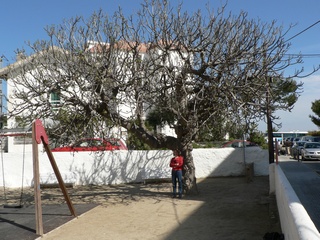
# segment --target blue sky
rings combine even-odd
[[[111,15],[119,6],[128,14],[134,13],[139,8],[142,1],[138,0],[57,0],[53,1],[35,0],[12,0],[10,1],[1,1],[0,14],[0,56],[4,55],[12,63],[15,57],[15,49],[26,47],[25,42],[29,41],[33,42],[39,39],[47,39],[44,28],[49,25],[54,25],[62,23],[63,19],[69,19],[75,16],[83,16],[87,18],[95,11],[101,9]],[[248,18],[253,19],[259,19],[264,22],[268,22],[275,20],[286,29],[291,24],[297,24],[289,33],[288,38],[293,36],[320,20],[320,0],[268,0],[229,0],[227,6],[227,11],[237,14],[242,10],[248,13]],[[306,131],[317,130],[317,127],[310,121],[309,114],[313,114],[311,110],[311,102],[320,98],[319,90],[320,84],[320,71],[306,78],[296,80],[304,82],[304,91],[295,106],[293,112],[276,112],[281,119],[277,122],[282,124],[281,131]],[[305,54],[320,54],[320,23],[305,32],[291,40],[292,45],[290,52],[294,54],[300,53]],[[227,1],[217,0],[185,0],[183,4],[186,11],[192,12],[198,9],[202,9],[204,14],[207,3],[212,8],[218,8]],[[298,68],[303,67],[307,72],[311,70],[314,65],[320,64],[320,56],[314,57],[304,58],[304,63]],[[266,123],[260,123],[259,130],[266,131]],[[178,1],[170,1],[175,4]]]

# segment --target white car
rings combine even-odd
[[[301,149],[301,155],[302,161],[307,160],[320,160],[320,142],[306,142],[302,148]]]

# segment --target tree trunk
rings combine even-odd
[[[273,134],[272,121],[269,114],[267,114],[267,121],[268,137],[268,144],[269,160],[269,164],[274,163],[274,155]]]
[[[192,194],[198,194],[199,192],[197,186],[196,178],[195,173],[195,168],[193,160],[192,151],[192,147],[190,148],[183,149],[182,154],[184,157],[183,179],[184,185],[184,190],[187,195]]]
[[[266,99],[267,103],[267,110],[266,114],[267,120],[268,140],[269,161],[269,164],[274,163],[274,155],[273,138],[273,132],[271,115],[270,102],[270,95],[269,97],[270,89],[270,83],[272,82],[272,78],[270,77],[266,77],[267,83]]]

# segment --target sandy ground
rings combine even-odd
[[[268,232],[281,232],[275,198],[269,195],[269,177],[255,177],[252,182],[247,183],[246,178],[233,177],[235,178],[211,178],[198,180],[199,195],[191,196],[185,196],[181,199],[171,199],[171,183],[134,184],[113,186],[84,186],[67,189],[74,204],[96,203],[100,205],[39,238],[45,240],[54,239],[64,240],[77,239],[110,239],[115,240],[130,239],[151,239],[155,240],[188,239],[251,240],[263,239],[264,234]],[[43,189],[42,194],[42,204],[65,203],[59,189]],[[25,199],[30,203],[32,199],[32,193],[29,199]]]

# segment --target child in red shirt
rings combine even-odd
[[[172,158],[170,162],[170,166],[172,169],[172,178],[173,192],[173,196],[171,197],[175,198],[176,196],[176,192],[177,180],[178,182],[178,194],[180,199],[182,196],[182,171],[183,163],[184,159],[183,158],[180,154],[178,150],[174,150],[173,153],[174,157]]]

